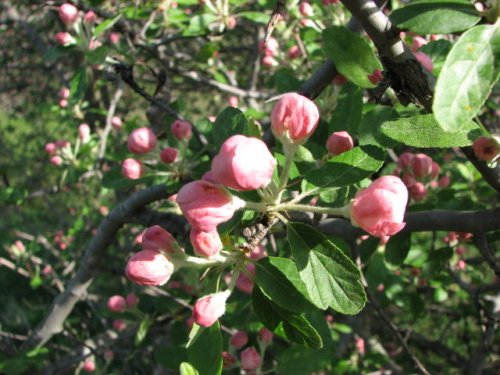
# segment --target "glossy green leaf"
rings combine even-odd
[[[394,11],[390,16],[391,21],[401,28],[409,30],[419,34],[446,34],[466,30],[479,22],[480,17],[473,5],[469,2],[458,0],[422,0],[412,2],[405,6]]]
[[[407,145],[415,147],[427,147],[442,148],[468,146],[481,133],[479,128],[474,122],[470,121],[459,130],[451,132],[445,132],[440,126],[432,114],[419,115],[386,122],[382,125],[381,130],[383,134],[392,139]]]
[[[357,86],[349,82],[347,82],[342,88],[338,98],[337,103],[330,120],[329,128],[329,132],[340,131],[345,130],[354,136],[358,134],[358,126],[362,116],[363,100],[363,91]]]
[[[170,369],[174,370],[178,369],[182,362],[187,361],[187,352],[186,348],[179,346],[168,346],[166,347],[156,347],[154,351],[154,360],[161,365]]]
[[[108,19],[102,22],[95,28],[94,33],[93,32],[94,37],[97,37],[114,26],[121,18],[122,16],[123,15],[119,14],[118,15],[110,19]]]
[[[376,70],[383,70],[382,65],[376,56],[372,48],[366,39],[359,35],[342,26],[331,26],[323,31],[323,38],[326,56],[333,61],[337,70],[351,81],[363,88],[371,88],[376,86],[367,78]]]
[[[387,267],[392,270],[398,269],[403,263],[407,256],[411,246],[411,233],[398,233],[390,238],[388,242],[385,247],[385,255],[384,260]]]
[[[195,340],[192,341],[188,347],[188,353],[189,363],[193,365],[200,375],[219,375],[222,370],[222,339],[219,322],[215,322],[212,326],[202,329],[202,330]]]
[[[373,145],[392,148],[396,146],[397,142],[389,138],[381,132],[381,126],[385,121],[394,120],[398,118],[398,114],[393,108],[385,106],[375,106],[373,109],[364,114],[359,126],[359,133],[358,140],[360,145],[372,144]]]
[[[243,134],[248,135],[249,131],[250,131],[247,118],[240,110],[232,107],[227,107],[218,115],[214,124],[212,132],[214,148],[218,150],[223,142],[233,135],[238,134]]]
[[[385,151],[378,147],[371,145],[364,145],[352,149],[334,157],[329,160],[318,170],[313,170],[306,174],[303,186],[307,190],[312,190],[315,188],[340,187],[350,185],[370,176],[381,168],[385,160]]]
[[[361,275],[359,270],[353,262],[346,256],[342,250],[335,245],[325,236],[311,227],[300,223],[289,223],[287,227],[288,233],[288,239],[300,276],[306,287],[310,300],[318,307],[322,309],[331,308],[344,314],[356,314],[365,306],[366,296],[361,281]]]
[[[187,362],[182,362],[179,369],[180,373],[180,375],[198,375],[200,374],[191,364]]]
[[[281,308],[266,297],[259,288],[254,288],[252,294],[252,303],[254,311],[261,322],[269,329],[278,335],[296,343],[312,348],[317,349],[321,348],[323,344],[321,337],[313,326],[309,322],[304,315],[291,312]]]
[[[264,25],[268,23],[270,18],[270,15],[263,12],[245,11],[247,12],[243,12],[236,14],[240,17],[247,19],[256,23],[264,24]]]
[[[449,53],[436,83],[433,107],[433,111],[438,122],[445,131],[457,131],[462,129],[479,111],[490,93],[493,86],[499,77],[500,69],[500,21],[493,25],[484,25],[475,27],[462,35],[455,44]]]
[[[256,263],[256,283],[261,290],[268,298],[281,307],[292,312],[302,313],[316,308],[306,299],[307,293],[306,288],[301,279],[294,262],[290,259],[274,257],[267,257],[260,260]]]
[[[145,338],[154,320],[149,317],[145,317],[141,322],[137,330],[135,335],[134,342],[135,346],[138,346]]]
[[[206,14],[197,15],[193,16],[190,20],[189,27],[184,30],[183,35],[186,36],[191,36],[200,35],[204,34],[208,32],[208,27],[212,22],[216,21],[218,17],[213,14],[204,13]]]
[[[420,50],[429,56],[432,60],[433,69],[432,72],[435,76],[439,76],[447,56],[451,49],[453,45],[450,41],[443,39],[432,41],[425,45],[420,48]]]
[[[88,79],[86,74],[85,67],[81,67],[83,68],[78,69],[74,75],[70,83],[70,100],[75,103],[81,100],[84,96],[86,92],[88,84]]]

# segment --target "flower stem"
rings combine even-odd
[[[272,212],[275,211],[290,211],[311,212],[316,213],[333,215],[337,216],[350,217],[349,208],[348,210],[348,205],[340,208],[322,207],[318,207],[309,205],[288,203],[284,203],[273,206],[268,207],[268,211]]]

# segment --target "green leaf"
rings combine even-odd
[[[436,83],[433,110],[435,117],[442,128],[446,131],[457,131],[466,125],[479,111],[490,93],[493,86],[499,77],[500,67],[500,21],[493,25],[484,25],[475,27],[462,35],[454,45],[447,57],[444,65]]]
[[[81,100],[84,96],[87,89],[87,77],[85,67],[81,67],[83,68],[78,69],[74,75],[70,83],[70,97],[71,101],[75,103]]]
[[[264,294],[275,303],[281,307],[292,312],[302,313],[316,308],[306,299],[307,291],[298,273],[297,268],[292,260],[284,258],[272,257],[267,257],[260,260],[256,263],[256,283]]]
[[[95,29],[93,35],[95,37],[97,37],[114,26],[121,18],[122,16],[123,15],[119,14],[118,15],[110,19],[108,19],[99,24]]]
[[[322,309],[331,308],[344,314],[356,314],[365,306],[366,296],[361,281],[361,275],[359,270],[353,262],[346,256],[342,250],[335,245],[326,237],[311,227],[300,223],[289,223],[287,227],[288,231],[288,239],[300,276],[306,287],[311,301],[318,307]]]
[[[247,118],[239,109],[231,107],[227,107],[218,115],[214,124],[212,132],[214,148],[218,150],[224,141],[233,135],[240,134],[249,135],[250,128],[249,127]]]
[[[211,326],[203,329],[195,341],[192,341],[188,348],[188,355],[189,361],[194,367],[200,375],[219,375],[222,370],[222,338],[220,330],[220,326],[218,321]]]
[[[154,349],[154,360],[163,366],[173,370],[178,369],[182,362],[187,361],[187,352],[186,348],[178,346],[169,346],[167,347],[162,347]]]
[[[145,338],[154,320],[150,317],[145,317],[141,322],[137,330],[135,335],[134,342],[135,346],[139,346],[140,344]]]
[[[180,366],[180,375],[198,375],[200,374],[191,364],[187,362],[183,362]]]
[[[329,126],[329,132],[346,130],[353,136],[358,134],[358,126],[362,116],[363,100],[363,91],[357,86],[349,82],[347,82],[342,88],[337,101],[337,105],[334,110]]]
[[[329,160],[318,170],[313,170],[307,173],[305,177],[305,182],[306,190],[311,190],[315,188],[340,187],[350,185],[370,176],[381,168],[385,160],[385,151],[378,147],[371,145],[364,145],[352,149],[334,157]]]
[[[281,308],[266,297],[259,288],[254,288],[252,294],[252,303],[255,314],[264,325],[278,335],[296,343],[312,348],[317,349],[321,348],[323,344],[321,337],[314,327],[311,325],[304,315],[291,312]]]
[[[400,233],[391,237],[385,247],[385,255],[384,260],[387,267],[391,270],[397,269],[402,265],[406,258],[410,249],[411,245],[411,233]]]
[[[454,0],[423,0],[410,3],[402,8],[395,10],[390,16],[391,21],[401,28],[409,30],[419,34],[446,34],[466,30],[479,22],[480,17],[473,5],[466,1]]]
[[[453,255],[453,250],[449,247],[445,247],[440,249],[434,250],[429,252],[429,256],[427,260],[424,264],[422,268],[424,275],[428,277],[433,277],[437,275],[445,268],[446,262],[448,262]]]
[[[376,106],[376,107],[363,115],[363,117],[359,125],[359,135],[358,140],[360,145],[371,144],[379,146],[388,147],[392,148],[392,147],[396,146],[397,142],[395,142],[381,132],[381,125],[386,121],[398,119],[398,114],[393,108],[384,106]]]
[[[376,70],[383,70],[382,65],[376,56],[372,48],[366,39],[359,35],[342,26],[331,26],[323,31],[323,39],[325,47],[325,53],[334,63],[337,70],[351,81],[363,88],[371,88],[376,86],[367,78]]]
[[[263,12],[245,11],[247,12],[243,12],[236,14],[240,17],[245,18],[256,23],[267,24],[271,16]]]
[[[138,184],[143,183],[148,183],[153,181],[154,176],[145,176],[139,179],[128,179],[124,177],[121,173],[121,167],[114,167],[104,174],[102,181],[102,186],[109,189],[113,189],[117,190],[130,188]]]
[[[200,15],[196,15],[191,18],[188,28],[185,29],[183,33],[184,36],[193,36],[197,35],[204,34],[208,31],[209,24],[217,20],[218,16],[211,14],[202,14]]]
[[[446,58],[452,47],[453,43],[447,40],[443,39],[438,40],[429,42],[429,43],[421,47],[420,50],[429,56],[432,60],[433,68],[432,72],[435,76],[439,76],[440,73],[445,62]]]
[[[401,118],[395,121],[389,121],[384,123],[381,128],[382,133],[388,137],[409,146],[426,148],[431,147],[439,148],[458,147],[471,145],[473,140],[481,133],[479,128],[474,122],[470,121],[460,130],[450,132],[446,132],[441,128],[432,114],[418,115],[407,118]]]
[[[279,69],[274,75],[273,80],[274,78],[274,85],[279,93],[285,93],[299,90],[301,83],[302,82],[295,77],[297,76],[293,70],[289,69]]]

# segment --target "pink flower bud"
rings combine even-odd
[[[70,89],[66,87],[62,87],[59,91],[59,98],[62,99],[68,99],[70,95]]]
[[[313,16],[314,12],[313,8],[308,2],[304,1],[299,4],[299,11],[301,15],[305,17],[309,17]]]
[[[160,156],[160,160],[165,164],[170,164],[176,161],[178,154],[178,153],[177,149],[170,147],[166,147],[161,151]]]
[[[80,124],[78,129],[79,135],[79,137],[82,143],[87,143],[90,139],[90,130],[91,132],[89,125],[85,123],[81,123],[83,124]]]
[[[45,152],[49,154],[49,155],[53,155],[57,150],[57,146],[53,143],[47,143],[45,146]]]
[[[119,33],[115,32],[111,32],[109,35],[109,39],[112,44],[118,44],[119,42],[121,37]]]
[[[244,331],[237,331],[236,333],[231,336],[230,341],[231,346],[232,346],[237,350],[242,348],[248,343],[249,339],[247,333]]]
[[[333,82],[333,84],[339,86],[346,84],[348,80],[347,79],[344,75],[340,74],[338,74],[334,77]]]
[[[500,146],[496,140],[489,137],[481,136],[475,140],[472,146],[474,152],[477,158],[484,161],[489,162],[494,161],[498,157],[500,150]]]
[[[329,137],[326,142],[326,146],[330,154],[335,156],[352,149],[354,145],[353,140],[349,133],[345,131],[338,132],[333,132]]]
[[[72,24],[77,21],[78,17],[78,10],[74,5],[67,3],[65,3],[59,7],[58,12],[59,16],[61,20],[64,24],[68,25]]]
[[[384,79],[383,74],[381,70],[378,69],[373,72],[373,73],[368,75],[368,78],[371,83],[375,85],[377,85]]]
[[[322,0],[322,4],[326,6],[334,4],[337,4],[341,1],[339,0]]]
[[[457,269],[460,270],[465,270],[466,266],[466,262],[462,259],[459,259],[456,264]]]
[[[97,16],[92,10],[86,12],[83,18],[84,23],[89,24],[93,24],[96,22]]]
[[[450,177],[447,175],[446,175],[442,177],[438,180],[438,186],[442,188],[445,188],[449,186],[450,184]]]
[[[455,250],[455,253],[460,256],[464,254],[466,251],[465,247],[461,246],[457,246]]]
[[[261,367],[262,363],[262,359],[260,355],[254,347],[249,347],[241,352],[240,354],[241,362],[241,368],[246,371],[256,370],[257,369]]]
[[[227,29],[231,30],[235,28],[237,24],[237,21],[235,17],[231,16],[229,16],[226,20],[226,25]]]
[[[277,60],[272,56],[264,56],[262,59],[262,64],[263,66],[268,68],[278,66],[279,64]]]
[[[271,182],[274,169],[277,163],[264,142],[257,138],[240,135],[234,135],[226,140],[222,145],[219,152],[214,158],[212,162],[212,177],[215,181],[233,189],[242,191],[253,190],[267,186]]]
[[[66,99],[60,99],[58,105],[59,103],[59,107],[62,108],[66,108],[68,105],[68,100]]]
[[[402,180],[406,187],[408,188],[414,185],[417,181],[413,175],[411,174],[405,174],[402,178]]]
[[[82,367],[82,370],[86,372],[94,372],[96,368],[95,363],[92,359],[86,359]]]
[[[114,295],[108,299],[107,306],[109,311],[114,312],[120,313],[126,310],[127,306],[127,305],[126,301],[124,297],[120,295]]]
[[[140,285],[163,285],[169,280],[174,270],[174,266],[172,262],[167,259],[164,255],[156,251],[150,250],[143,250],[133,256],[128,260],[125,271],[127,278],[133,282]]]
[[[411,169],[414,176],[418,178],[423,178],[427,177],[431,174],[433,166],[433,160],[428,156],[422,153],[419,153],[414,156],[411,162]]]
[[[260,244],[254,248],[250,253],[249,255],[250,259],[257,260],[268,256],[266,249],[262,244]]]
[[[230,293],[229,291],[224,291],[205,296],[197,300],[193,308],[193,317],[195,322],[199,325],[204,327],[208,327],[214,324],[225,312],[225,305]]]
[[[408,190],[399,177],[391,176],[383,176],[374,181],[369,187],[357,193],[352,203],[351,214],[351,219],[354,225],[358,225],[367,232],[376,237],[391,236],[402,230],[405,225],[403,221],[408,197]]]
[[[17,250],[20,254],[25,252],[26,250],[25,245],[20,240],[16,240],[14,243],[14,245],[17,249]]]
[[[427,44],[427,40],[424,38],[420,36],[414,36],[412,40],[412,44],[411,49],[414,53],[415,52],[418,50],[423,46]]]
[[[112,322],[113,329],[119,332],[124,330],[126,327],[127,326],[125,321],[121,319],[117,319]]]
[[[411,164],[412,161],[415,155],[413,153],[409,152],[405,152],[401,154],[398,159],[397,164],[402,170],[406,170],[410,168]]]
[[[290,47],[287,52],[287,55],[289,59],[295,59],[300,57],[301,56],[301,52],[299,47],[296,45],[294,45]]]
[[[430,177],[434,179],[437,178],[441,171],[440,165],[433,161],[431,170]]]
[[[154,226],[147,228],[142,237],[142,246],[144,250],[153,250],[159,252],[164,251],[168,253],[174,253],[176,249],[176,241],[172,235],[169,232],[158,225],[154,225]]]
[[[268,329],[264,327],[259,330],[259,336],[258,336],[260,341],[265,344],[269,344],[272,342],[274,334]]]
[[[236,209],[240,208],[241,204],[236,202],[234,198],[222,187],[211,183],[207,181],[198,180],[189,183],[183,186],[178,193],[177,198],[177,202],[181,210],[186,218],[194,228],[204,231],[209,232],[216,229],[216,226],[223,222],[228,221],[233,215]]]
[[[365,340],[362,338],[357,338],[355,343],[356,349],[362,356],[365,352]]]
[[[232,96],[228,98],[228,102],[229,106],[236,108],[237,108],[239,104],[239,100],[237,96]]]
[[[223,246],[219,235],[216,229],[209,232],[202,231],[192,228],[190,234],[190,240],[193,246],[193,248],[196,254],[205,257],[210,257],[219,254],[219,253]]]
[[[150,128],[142,127],[144,128],[139,128],[132,131],[128,138],[128,150],[133,153],[138,154],[143,154],[147,153],[151,151],[156,147],[157,141],[157,137]]]
[[[424,199],[427,195],[427,191],[426,188],[423,183],[419,182],[416,182],[416,183],[409,187],[408,190],[410,194],[410,197],[416,201],[420,201]]]
[[[89,50],[93,50],[99,48],[101,45],[102,47],[102,42],[94,38],[92,38],[89,42],[88,46]]]
[[[415,51],[414,54],[415,58],[419,61],[424,68],[430,72],[432,72],[433,68],[433,65],[432,60],[428,55],[421,51]]]
[[[188,121],[182,120],[176,120],[171,126],[171,130],[174,137],[178,140],[189,140],[192,136],[192,126]]]
[[[462,241],[468,241],[472,239],[473,237],[473,233],[467,232],[457,232],[457,234],[458,238]]]
[[[111,119],[111,124],[114,129],[120,129],[123,125],[121,118],[117,116],[113,116]]]
[[[55,166],[59,166],[63,164],[63,160],[61,156],[57,155],[52,155],[50,159],[50,163]]]
[[[226,351],[224,351],[223,353],[222,351],[223,367],[224,368],[231,368],[236,365],[237,360],[232,354]]]
[[[62,46],[66,46],[75,42],[74,38],[69,33],[65,32],[59,32],[55,34],[55,39],[58,44]]]
[[[130,308],[135,307],[138,303],[139,300],[137,296],[133,293],[129,293],[126,297],[126,302],[128,307]]]
[[[248,275],[244,273],[241,273],[238,278],[236,283],[236,287],[242,292],[247,294],[251,294],[253,289],[254,284],[252,279],[250,279]],[[255,275],[255,265],[251,263],[247,265],[247,270],[248,270],[250,274]]]
[[[128,158],[123,161],[122,166],[122,175],[127,178],[130,179],[138,179],[142,176],[144,171],[144,167],[142,163],[138,160],[132,158]]]
[[[267,43],[263,40],[259,41],[258,48],[261,53],[265,56],[275,56],[278,54],[279,50],[279,45],[276,39],[272,37],[270,37],[267,42]]]
[[[287,139],[293,143],[301,143],[305,142],[317,127],[319,120],[319,112],[317,106],[309,99],[296,93],[287,93],[277,102],[272,111],[271,116],[272,131],[277,138],[281,140]]]

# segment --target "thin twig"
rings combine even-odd
[[[112,119],[115,114],[116,108],[119,101],[123,93],[123,82],[120,81],[111,101],[106,115],[106,120],[105,127],[102,133],[100,141],[98,156],[98,160],[102,161],[106,152],[107,139],[112,129]]]
[[[491,251],[487,238],[484,231],[480,231],[473,234],[476,241],[475,241],[480,252],[484,259],[492,270],[493,270],[498,277],[500,277],[500,267]]]

